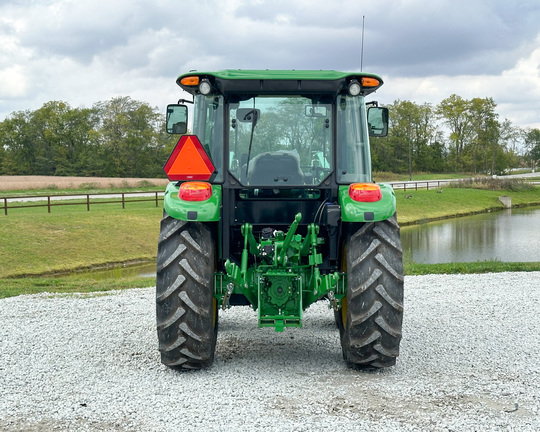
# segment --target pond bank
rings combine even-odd
[[[0,227],[0,235],[4,240],[0,254],[3,258],[0,264],[0,278],[31,278],[42,277],[61,278],[70,273],[110,269],[148,263],[154,264],[162,209],[133,208],[125,210],[108,207],[87,213],[68,208],[51,215],[30,209],[4,218]],[[402,191],[396,191],[398,220],[401,226],[406,226],[468,215],[502,210],[503,206],[497,198],[502,195],[510,195],[514,207],[540,205],[540,188],[521,192],[493,191],[470,189],[444,188],[440,194],[436,190]],[[91,236],[91,243],[89,247],[89,232]]]
[[[535,206],[540,206],[540,186],[530,190],[520,191],[497,191],[460,188],[444,188],[440,190],[421,190],[409,192],[395,191],[397,203],[397,215],[400,226],[416,225],[434,221],[497,211],[505,209],[504,205],[499,201],[499,197],[504,195],[510,197],[512,201],[512,208]]]

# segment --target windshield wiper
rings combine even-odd
[[[251,116],[251,124],[252,124],[249,144],[247,161],[246,166],[246,179],[248,176],[248,172],[249,168],[250,158],[252,147],[254,132],[255,127],[258,120],[258,110],[254,108],[255,109],[251,110],[247,113],[245,115],[243,119],[245,121],[249,121]]]

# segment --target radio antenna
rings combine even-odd
[[[365,15],[363,15],[362,28],[361,47],[361,73],[363,70],[363,65],[364,47],[364,37],[365,19]]]

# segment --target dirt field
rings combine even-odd
[[[0,176],[0,191],[22,190],[33,189],[62,189],[91,188],[131,187],[144,186],[162,186],[168,183],[167,179],[124,178],[96,177],[69,177],[47,176]]]

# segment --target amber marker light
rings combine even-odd
[[[189,76],[181,79],[180,84],[186,86],[195,86],[199,85],[200,80],[198,76]]]
[[[349,196],[354,200],[360,202],[375,202],[381,200],[382,196],[381,190],[379,185],[372,183],[356,183],[350,185],[349,190]]]
[[[365,87],[376,87],[380,85],[380,81],[378,79],[370,77],[362,77],[361,82],[362,86]]]
[[[210,198],[212,194],[212,188],[211,184],[204,182],[186,182],[181,184],[179,191],[179,198],[185,201],[202,201],[206,200]]]

